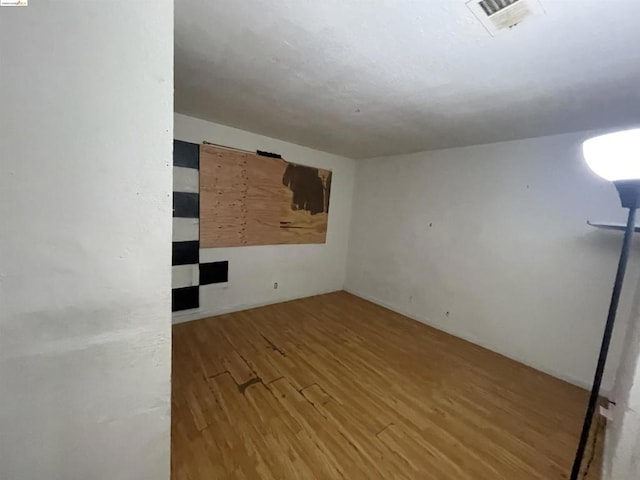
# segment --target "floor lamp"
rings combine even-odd
[[[571,474],[570,480],[578,480],[582,461],[599,395],[602,378],[604,371],[629,254],[632,236],[635,228],[636,209],[640,206],[640,129],[632,129],[591,138],[583,143],[583,155],[588,166],[598,175],[613,182],[618,191],[622,207],[629,209],[625,232],[607,318],[595,375]]]

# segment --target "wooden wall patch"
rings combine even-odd
[[[200,145],[200,248],[260,245],[325,243],[328,218],[331,183],[331,171],[291,163],[284,160],[211,145]]]

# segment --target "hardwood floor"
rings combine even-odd
[[[567,478],[579,432],[588,392],[489,351],[436,330],[342,291],[177,325],[173,329],[172,480],[237,479],[332,479],[543,480]]]

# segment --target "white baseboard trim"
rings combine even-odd
[[[585,382],[578,379],[567,376],[560,372],[528,363],[518,358],[508,355],[472,336],[465,333],[437,325],[425,318],[419,317],[397,306],[358,291],[354,289],[345,287],[344,290],[351,294],[400,314],[438,330],[459,338],[504,356],[517,362],[535,369],[571,384],[587,390],[591,390],[591,384]],[[611,392],[603,390],[600,394],[610,399]]]
[[[320,292],[308,295],[284,297],[257,302],[245,303],[233,305],[207,310],[195,310],[173,313],[172,318],[172,324],[182,323],[216,316],[275,304],[331,293],[342,290],[341,289],[334,289]]]

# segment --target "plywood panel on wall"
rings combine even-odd
[[[200,242],[202,248],[258,245],[325,243],[327,227],[331,179],[331,171],[295,164],[279,158],[273,158],[242,151],[209,145],[200,145]]]

